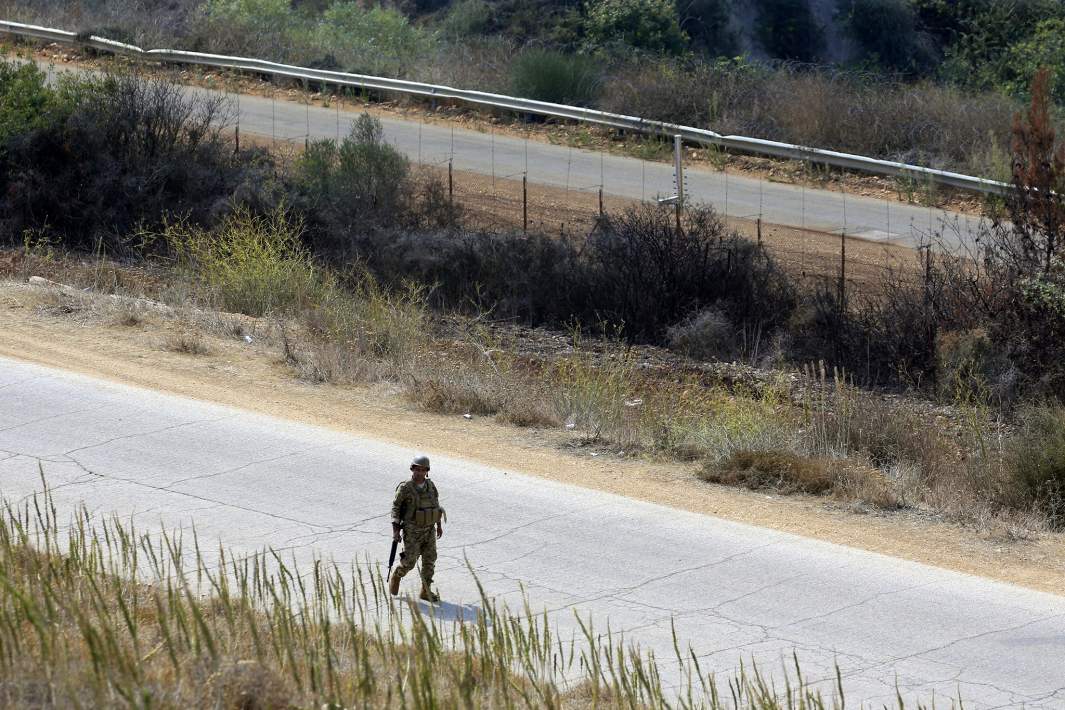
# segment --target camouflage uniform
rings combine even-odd
[[[436,542],[437,538],[435,527],[442,520],[444,512],[439,503],[439,495],[434,483],[427,478],[423,487],[420,491],[412,480],[407,480],[397,486],[391,512],[392,522],[402,527],[404,548],[401,554],[401,561],[395,572],[400,579],[414,568],[421,557],[421,575],[424,589],[428,591],[433,579],[437,554]]]

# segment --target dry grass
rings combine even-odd
[[[196,356],[204,356],[212,354],[213,350],[200,333],[188,331],[183,331],[168,335],[163,344],[164,349],[174,352]]]
[[[887,510],[915,508],[968,526],[998,539],[1026,539],[1060,523],[1054,488],[1038,483],[1018,489],[1018,477],[1029,471],[1053,470],[1059,455],[1048,453],[1050,463],[1024,466],[1018,451],[1036,451],[1040,441],[1057,441],[1051,436],[1020,438],[987,408],[971,403],[942,408],[909,399],[889,399],[854,388],[843,374],[809,368],[796,382],[784,376],[755,387],[738,386],[682,370],[654,371],[643,367],[640,350],[612,341],[584,342],[577,334],[561,354],[517,356],[522,344],[489,333],[477,320],[449,319],[446,326],[431,314],[419,288],[385,289],[365,273],[353,274],[344,282],[323,271],[320,278],[335,284],[320,293],[311,307],[288,315],[256,318],[195,307],[197,289],[181,287],[181,277],[166,280],[167,294],[184,293],[186,301],[168,308],[144,299],[52,290],[37,292],[35,306],[48,315],[173,332],[164,348],[189,354],[211,352],[216,339],[244,338],[278,349],[296,376],[311,382],[343,385],[383,383],[421,409],[442,414],[492,417],[507,425],[569,430],[574,440],[623,453],[698,464],[696,469],[704,480],[819,495]],[[50,275],[64,279],[62,258],[52,255]],[[820,466],[829,473],[813,477]]]
[[[560,640],[545,618],[526,610],[514,613],[482,594],[477,613],[459,622],[443,621],[387,594],[378,566],[359,562],[347,570],[318,559],[305,570],[273,551],[237,557],[220,547],[205,558],[200,540],[165,534],[144,535],[116,520],[95,520],[83,509],[69,523],[60,520],[47,493],[17,509],[4,505],[0,526],[0,707],[209,707],[240,710],[304,707],[445,708],[667,708],[676,700],[662,685],[655,660],[595,629],[590,619],[582,619],[584,638]],[[722,694],[713,675],[687,662],[689,651],[678,647],[676,660],[689,670],[676,693],[696,707],[760,710],[842,708],[843,699],[825,700],[788,670],[790,693],[781,697],[756,670],[743,671]]]
[[[837,478],[833,461],[828,459],[816,459],[782,451],[737,451],[720,465],[704,465],[699,474],[703,480],[730,485],[742,485],[753,490],[773,489],[783,493],[799,492],[817,495],[833,490]]]

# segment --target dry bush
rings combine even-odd
[[[276,671],[255,660],[240,660],[225,665],[209,676],[204,686],[204,704],[224,710],[285,710],[291,707],[293,694],[285,681]]]
[[[146,312],[143,307],[135,302],[127,302],[117,307],[112,320],[114,324],[126,327],[137,327],[144,323],[146,316]]]
[[[1025,409],[1020,418],[1022,431],[1010,442],[1007,461],[1010,477],[1010,489],[1005,492],[1014,499],[1015,507],[1030,506],[1044,515],[1049,525],[1058,528],[1065,527],[1065,408],[1044,405]]]
[[[955,169],[982,171],[1003,166],[1015,102],[996,93],[974,94],[928,82],[903,84],[880,76],[842,71],[810,71],[784,66],[773,69],[749,64],[661,62],[626,65],[606,84],[602,104],[607,110],[731,133]]]
[[[706,461],[698,471],[698,476],[705,481],[728,485],[739,485],[754,490],[774,490],[783,494],[804,493],[814,495],[830,494],[845,500],[860,501],[880,509],[891,510],[900,507],[900,501],[881,472],[859,460],[807,456],[784,450],[742,450],[734,452],[720,464]]]
[[[364,384],[377,382],[388,378],[389,372],[385,365],[362,356],[344,344],[311,336],[297,342],[297,335],[282,327],[281,332],[282,353],[285,361],[293,370],[298,378],[314,383],[347,384]]]
[[[836,482],[836,474],[831,460],[806,457],[783,451],[736,451],[719,465],[704,464],[698,473],[702,479],[710,482],[731,485],[743,485],[753,490],[773,489],[783,493],[799,492],[819,495],[832,490]]]
[[[415,362],[406,375],[410,383],[407,392],[409,398],[427,411],[450,414],[493,415],[501,422],[521,427],[558,427],[561,421],[554,408],[549,385],[540,377],[524,368],[517,358],[501,348],[490,346],[484,335],[470,333],[464,343],[454,345],[446,352],[427,352]]]
[[[200,333],[193,331],[183,331],[169,335],[165,340],[163,344],[164,349],[174,352],[197,356],[205,356],[213,353],[213,349],[206,340]]]

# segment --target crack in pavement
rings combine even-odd
[[[202,496],[189,492],[169,490],[164,487],[151,484],[140,480],[110,475],[91,471],[76,459],[68,455],[69,460],[88,473],[103,479],[125,483],[159,492],[188,498],[208,503],[212,503],[229,508],[309,527],[313,529],[326,527],[318,524],[269,512],[262,510]]]
[[[109,445],[114,442],[139,438],[158,434],[201,424],[211,424],[239,418],[240,414],[232,414],[212,419],[199,419],[171,425],[157,429],[118,436],[96,443],[79,447],[63,452],[63,456],[73,459],[72,454]]]
[[[764,592],[787,583],[803,578],[807,574],[799,574],[777,581],[760,588],[720,602],[712,606],[677,613],[665,607],[660,607],[633,600],[621,598],[619,600],[636,604],[670,614],[670,616],[636,627],[632,627],[625,630],[631,632],[658,625],[667,620],[675,621],[712,613],[727,605]],[[715,620],[722,620],[741,628],[746,625],[741,625],[721,615],[715,615]]]
[[[0,433],[12,431],[24,427],[56,419],[67,416],[95,411],[105,408],[102,406],[98,406],[85,409],[73,410],[50,415],[31,420],[7,427],[0,428]]]
[[[854,677],[859,674],[864,674],[884,666],[893,666],[904,661],[918,659],[929,654],[944,650],[958,644],[998,634],[1017,631],[1033,625],[1056,619],[1065,618],[1065,614],[1053,614],[1022,623],[1001,628],[986,631],[958,638],[941,645],[916,652],[876,662],[869,666],[857,669],[843,675],[844,678]],[[1013,692],[1001,690],[1005,693]]]
[[[580,600],[578,604],[586,604],[612,598],[620,602],[627,602],[621,597],[656,582],[664,581],[673,577],[688,573],[710,568],[724,564],[744,556],[781,544],[781,540],[755,546],[714,561],[676,570],[649,578],[629,587],[623,587],[613,588],[597,595]],[[550,611],[559,611],[574,605],[568,605]]]
[[[582,508],[576,508],[539,518],[508,529],[501,534],[474,542],[450,546],[442,546],[438,549],[447,550],[464,549],[475,547],[497,541],[519,530],[552,520],[568,516],[577,513],[587,513],[603,507],[608,507],[610,503],[601,503]]]
[[[199,481],[233,473],[255,466],[282,460],[288,458],[302,455],[319,450],[334,448],[336,444],[325,444],[290,452],[267,458],[251,461],[236,467],[212,473],[195,476],[191,476],[174,481],[167,485],[165,488],[170,489],[181,484],[191,481]]]
[[[344,526],[330,526],[327,530],[317,533],[310,533],[306,535],[297,536],[284,541],[284,544],[296,544],[296,540],[310,539],[303,546],[311,545],[323,538],[330,535],[338,535],[350,532],[356,532],[363,525],[376,520],[390,517],[391,513],[383,513],[366,518]],[[375,534],[371,531],[365,531],[365,534]],[[390,531],[386,536],[391,537]],[[385,532],[380,534],[384,536]]]
[[[53,379],[49,376],[43,375],[38,375],[25,379],[0,385],[0,390],[7,389],[42,380]]]
[[[789,622],[774,628],[785,628],[821,619],[863,606],[875,600],[924,588],[938,584],[937,580],[898,589],[880,592],[871,595],[858,601],[825,612]]]

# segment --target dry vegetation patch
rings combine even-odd
[[[96,519],[83,509],[68,523],[61,522],[47,492],[17,510],[4,501],[0,525],[0,707],[211,707],[226,710],[281,710],[287,708],[493,708],[526,705],[548,708],[671,708],[672,692],[663,687],[656,662],[634,647],[596,634],[590,620],[584,620],[585,638],[560,640],[546,618],[528,610],[513,612],[484,596],[462,620],[442,620],[431,610],[389,596],[378,567],[362,561],[347,569],[316,559],[307,571],[273,551],[238,556],[219,546],[217,559],[203,557],[201,541],[165,532],[146,535],[115,519]],[[760,710],[791,708],[796,697],[813,710],[841,707],[842,700],[827,700],[787,670],[793,690],[785,702],[755,670],[730,679],[729,688],[738,707]],[[680,692],[710,708],[735,707],[722,701],[714,675],[695,667]]]

